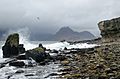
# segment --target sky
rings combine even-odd
[[[28,28],[30,32],[35,34],[44,33],[50,33],[54,34],[55,33],[62,27],[68,26],[74,30],[75,31],[81,32],[82,31],[89,31],[95,35],[96,36],[100,36],[100,32],[98,28],[98,22],[105,20],[114,18],[119,17],[120,13],[120,0],[0,0],[0,31],[6,31],[19,29]]]

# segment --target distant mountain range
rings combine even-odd
[[[95,39],[95,36],[89,32],[88,31],[78,32],[72,30],[71,28],[67,27],[63,27],[57,32],[56,33],[56,34],[51,35],[53,34],[37,34],[32,36],[35,36],[31,38],[31,40],[35,40],[44,41],[59,41],[63,40],[72,41],[77,41],[86,40]]]
[[[31,33],[33,34],[30,34],[30,40],[35,41],[60,41],[64,40],[71,41],[79,41],[86,40],[95,39],[95,36],[89,32],[88,31],[78,32],[72,30],[71,28],[67,27],[61,27],[63,28],[59,29],[59,31],[54,34],[48,34],[42,33],[44,34],[39,33],[35,34]],[[4,34],[7,32],[0,31],[0,40],[5,40],[5,36],[4,38],[3,35]]]

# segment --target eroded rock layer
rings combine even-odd
[[[100,29],[103,40],[103,42],[111,42],[120,41],[120,16],[119,18],[115,18],[110,20],[102,21],[98,23],[99,29]]]

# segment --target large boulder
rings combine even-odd
[[[111,42],[120,41],[120,16],[119,18],[115,18],[110,20],[102,21],[98,23],[99,28],[101,32],[101,35],[103,39],[102,38],[103,42]]]
[[[35,60],[35,61],[39,63],[44,61],[45,59],[49,59],[50,57],[50,55],[49,54],[45,52],[44,48],[38,47],[37,48],[30,50],[26,51],[26,58],[29,58],[27,59],[31,58]]]
[[[18,55],[19,53],[18,49],[19,43],[19,34],[15,33],[10,35],[9,35],[5,43],[6,44],[2,47],[3,53],[3,58],[6,58]]]

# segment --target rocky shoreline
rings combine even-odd
[[[99,45],[92,48],[76,49],[68,49],[67,47],[62,50],[52,50],[44,48],[41,43],[37,48],[36,48],[29,50],[25,50],[24,46],[23,44],[19,44],[19,35],[17,34],[13,34],[9,36],[4,46],[3,47],[3,57],[8,58],[6,62],[0,63],[0,70],[4,69],[5,67],[9,67],[11,66],[17,68],[18,70],[12,73],[10,72],[7,76],[6,78],[9,79],[14,79],[16,75],[22,75],[23,78],[34,79],[79,79],[119,79],[120,77],[120,51],[119,34],[120,34],[119,30],[120,18],[116,18],[116,19],[109,20],[100,22],[98,25],[100,29],[102,37],[94,40],[79,41],[73,42],[68,42],[71,44],[84,43],[99,44]],[[44,68],[43,69],[43,70],[40,69]],[[48,73],[47,75],[45,74]],[[44,73],[44,77],[43,75]]]

